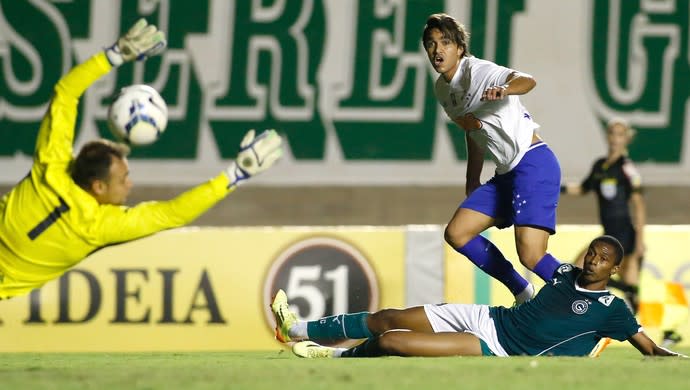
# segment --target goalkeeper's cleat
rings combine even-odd
[[[292,350],[294,354],[300,357],[307,358],[334,358],[336,349],[331,347],[322,346],[312,341],[302,341],[293,345]]]
[[[283,290],[279,288],[271,304],[271,308],[276,322],[275,334],[275,338],[283,343],[287,343],[293,341],[289,335],[289,331],[298,321],[296,314],[290,311],[288,303],[287,296]]]
[[[589,357],[594,358],[599,357],[600,355],[606,348],[610,344],[612,340],[607,337],[605,337],[600,339],[591,352],[590,351]]]

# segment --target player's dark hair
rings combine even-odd
[[[71,168],[71,176],[75,183],[85,190],[90,190],[91,184],[96,180],[107,180],[110,173],[110,168],[114,157],[119,159],[123,159],[129,154],[130,150],[127,145],[103,139],[99,139],[85,144],[81,149]]]
[[[425,48],[433,28],[438,29],[442,34],[444,38],[449,38],[456,43],[459,47],[463,49],[463,56],[470,55],[469,50],[469,32],[467,32],[464,26],[452,17],[444,13],[437,13],[429,16],[426,22],[422,36],[422,42]]]
[[[622,245],[619,240],[612,236],[607,235],[603,235],[593,239],[592,244],[598,242],[602,242],[608,244],[614,248],[616,252],[615,264],[618,265],[622,262],[624,255],[624,250]]]

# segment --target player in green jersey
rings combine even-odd
[[[427,305],[400,310],[388,309],[373,313],[365,312],[332,316],[313,321],[299,321],[294,313],[290,311],[285,293],[280,289],[271,305],[276,321],[276,338],[283,342],[295,342],[292,352],[303,357],[371,357],[391,355],[404,356],[479,356],[483,355],[508,356],[520,355],[541,356],[588,356],[601,338],[607,337],[622,341],[626,339],[644,355],[661,356],[683,356],[656,345],[645,333],[623,301],[605,289],[609,278],[619,270],[623,255],[622,245],[612,236],[601,236],[591,241],[582,269],[566,263],[557,268],[552,277],[532,300],[510,308],[471,304],[445,304]],[[312,340],[367,339],[351,349],[324,347]]]
[[[113,45],[75,67],[59,80],[40,126],[31,171],[11,191],[0,198],[0,300],[27,293],[58,277],[96,250],[105,246],[137,239],[160,231],[185,225],[212,207],[249,178],[270,168],[282,154],[282,138],[271,129],[255,137],[253,129],[243,139],[236,161],[217,176],[168,201],[146,202],[130,207],[123,206],[131,188],[127,158],[128,146],[102,140],[89,142],[73,157],[74,132],[79,98],[91,84],[125,62],[144,59],[161,52],[166,46],[165,34],[142,19]]]

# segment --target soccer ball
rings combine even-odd
[[[157,91],[148,85],[139,84],[122,88],[109,106],[108,115],[108,124],[111,131],[117,138],[131,145],[147,145],[156,141],[164,131],[167,125],[168,115],[166,103]]]

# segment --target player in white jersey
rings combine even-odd
[[[517,272],[496,246],[479,234],[492,226],[503,228],[514,225],[517,254],[521,263],[547,282],[560,263],[546,251],[549,236],[555,233],[556,210],[560,188],[560,167],[556,157],[536,132],[539,126],[521,103],[518,95],[528,93],[536,84],[533,76],[470,56],[468,48],[468,32],[453,18],[445,14],[434,14],[428,18],[422,37],[423,44],[432,66],[440,75],[435,85],[436,97],[450,118],[465,132],[468,152],[466,179],[466,198],[454,214],[445,231],[445,239],[455,250],[464,255],[484,271],[506,285],[520,304],[534,295],[534,287]],[[486,150],[497,166],[495,176],[483,185],[479,182]]]

